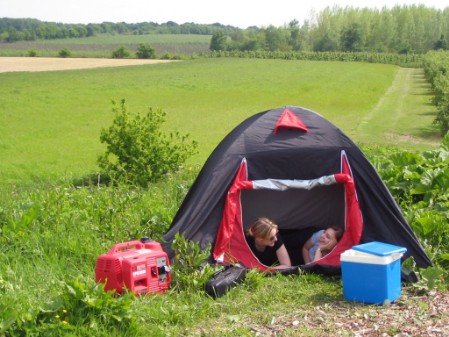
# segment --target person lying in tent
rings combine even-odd
[[[304,261],[306,264],[320,259],[330,253],[334,247],[335,247],[342,236],[343,232],[342,228],[336,227],[330,227],[325,230],[320,230],[314,233],[305,243],[302,248],[302,253]]]
[[[291,267],[291,261],[289,255],[280,235],[279,236],[278,226],[267,218],[262,217],[256,220],[246,232],[245,237],[248,244],[254,254],[259,260],[262,263],[267,266],[273,267],[273,269],[282,269]]]

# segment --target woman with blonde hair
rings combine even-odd
[[[261,263],[274,269],[282,269],[291,267],[291,261],[289,255],[280,235],[279,234],[278,226],[267,218],[263,217],[255,221],[246,232],[245,238],[252,251]]]

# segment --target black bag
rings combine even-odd
[[[236,286],[244,280],[246,276],[247,269],[240,265],[228,265],[221,270],[215,273],[210,280],[206,283],[205,288],[207,294],[214,298],[224,295],[227,291]]]

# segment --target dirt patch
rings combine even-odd
[[[414,144],[422,144],[437,147],[441,144],[442,138],[438,136],[434,136],[430,139],[419,138],[414,136],[408,135],[403,135],[391,133],[384,133],[385,137],[394,141],[404,142]]]
[[[196,336],[210,335],[212,329],[221,329],[220,333],[214,330],[214,335],[228,335],[231,329],[235,330],[238,325],[242,325],[242,330],[249,327],[254,336],[314,336],[318,337],[339,336],[368,337],[402,337],[415,336],[438,337],[449,336],[449,293],[432,291],[425,295],[414,295],[405,291],[395,303],[380,305],[369,305],[345,301],[338,301],[315,307],[309,310],[291,307],[290,312],[284,315],[273,315],[271,322],[264,324],[257,323],[247,319],[231,323],[214,321],[214,327],[202,327],[189,335]]]
[[[173,62],[170,60],[160,60],[138,59],[113,59],[91,58],[51,58],[29,57],[0,57],[0,73],[7,72],[28,72],[51,71],[82,69],[92,68],[109,67],[126,66]]]

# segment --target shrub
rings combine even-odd
[[[58,56],[62,58],[70,57],[71,53],[67,48],[65,48],[63,49],[58,52]]]
[[[207,282],[212,276],[216,270],[212,266],[207,263],[210,253],[211,246],[210,244],[202,251],[199,244],[185,239],[181,234],[177,233],[171,247],[175,253],[172,269],[173,280],[171,285],[172,289],[187,291],[194,291],[203,290]]]
[[[160,59],[165,60],[182,60],[183,57],[180,55],[173,54],[166,52],[168,53],[164,53],[160,58]]]
[[[138,49],[136,53],[136,57],[140,59],[152,59],[156,58],[155,50],[150,45],[141,43],[140,45],[139,43]]]
[[[112,52],[112,58],[116,58],[120,59],[122,58],[126,58],[130,56],[130,54],[129,50],[125,47],[121,47]]]
[[[29,57],[36,57],[37,55],[37,51],[33,49],[29,49],[31,50],[28,50],[27,55]]]
[[[197,141],[187,143],[189,135],[181,135],[177,132],[167,135],[162,132],[161,126],[165,121],[165,114],[162,110],[149,108],[147,114],[143,115],[139,114],[131,115],[127,110],[123,99],[119,106],[113,101],[113,110],[116,115],[112,125],[108,128],[102,130],[100,138],[101,142],[107,144],[107,152],[98,158],[99,165],[106,175],[114,181],[146,187],[148,183],[157,181],[168,173],[176,172],[188,157],[196,153]]]

